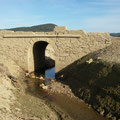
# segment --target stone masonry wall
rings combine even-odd
[[[106,47],[110,45],[111,43],[111,39],[109,34],[107,33],[87,33],[81,30],[67,30],[61,27],[62,28],[54,28],[56,29],[52,32],[24,32],[4,31],[0,31],[0,54],[1,56],[4,55],[15,61],[21,68],[29,72],[35,71],[34,70],[33,51],[33,47],[36,42],[41,41],[45,41],[49,43],[53,48],[55,52],[56,56],[55,61],[55,67],[56,72],[57,72],[73,62],[78,59],[92,52]]]

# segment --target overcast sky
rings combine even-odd
[[[88,32],[120,32],[120,0],[0,0],[0,29],[10,28],[15,27],[19,27],[36,25],[48,23],[52,23],[56,24],[60,26],[67,26],[68,29],[82,29]]]

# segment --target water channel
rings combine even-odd
[[[107,120],[107,119],[100,115],[87,105],[82,101],[79,99],[71,98],[67,96],[64,94],[57,94],[55,93],[48,95],[48,93],[38,87],[39,82],[37,80],[33,79],[32,80],[28,80],[30,81],[28,86],[29,88],[29,90],[27,90],[33,94],[35,94],[39,95],[45,99],[48,103],[56,106],[61,109],[62,109],[63,113],[65,113],[69,115],[73,120]],[[54,78],[55,76],[55,69],[54,67],[48,70],[46,70],[45,75],[46,78]],[[31,79],[30,77],[29,79]]]

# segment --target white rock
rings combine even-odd
[[[31,78],[36,78],[36,77],[34,73],[31,73]]]
[[[32,78],[36,78],[33,74],[31,77]]]
[[[46,85],[42,84],[44,83],[40,84],[41,89],[42,87]]]
[[[28,77],[31,75],[29,73],[25,73],[25,76]]]
[[[59,76],[62,78],[65,76],[63,75]]]
[[[98,60],[102,59],[100,58],[102,57],[97,57]]]
[[[38,78],[44,80],[43,76],[41,76]]]
[[[49,89],[48,88],[48,86],[46,86],[42,83],[41,85],[40,83],[40,87],[45,90]]]
[[[36,76],[36,79],[38,79],[40,78]]]
[[[89,64],[93,62],[93,59],[92,58],[87,61],[85,61]]]
[[[45,90],[49,89],[48,88],[48,86],[43,86],[42,88]]]

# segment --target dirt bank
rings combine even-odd
[[[0,60],[0,120],[58,120],[59,117],[58,116],[45,102],[45,101],[40,98],[34,96],[26,93],[25,91],[27,86],[26,86],[24,82],[25,76],[25,72],[18,66],[16,62],[10,59],[10,57],[2,55]]]
[[[59,78],[65,84],[69,85],[74,94],[85,101],[85,102],[89,104],[97,111],[102,115],[107,117],[108,118],[113,120],[120,119],[120,96],[120,64],[117,64],[105,62],[101,60],[97,60],[89,59],[90,55],[88,58],[88,56],[84,58],[79,60],[78,60],[59,73],[57,74],[57,78]],[[61,75],[65,77],[60,77]]]
[[[120,93],[120,38],[114,37],[112,39],[112,44],[109,46],[103,49],[98,50],[93,53],[91,53],[80,59],[76,61],[64,69],[60,71],[57,75],[57,78],[62,81],[64,82],[62,83],[69,85],[74,94],[85,101],[87,103],[91,105],[97,111],[104,116],[105,116],[108,118],[113,120],[120,119]]]

